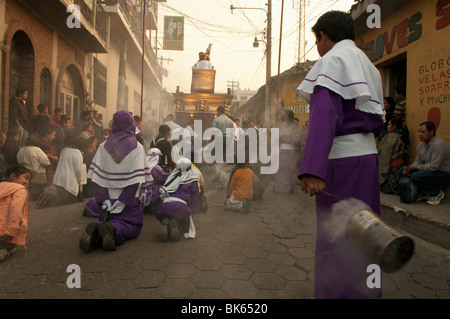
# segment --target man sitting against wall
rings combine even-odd
[[[421,200],[426,200],[429,205],[439,205],[444,196],[443,189],[447,186],[450,180],[450,149],[446,142],[436,135],[436,128],[433,122],[426,122],[420,123],[418,131],[419,138],[421,142],[418,147],[416,160],[410,165],[404,167],[403,174],[411,177],[412,182],[417,186],[419,194],[423,194]]]

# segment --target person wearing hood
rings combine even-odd
[[[162,155],[161,151],[157,148],[152,148],[147,151],[146,156],[147,163],[148,163],[151,176],[151,180],[145,183],[141,187],[140,199],[143,206],[144,213],[148,210],[153,212],[156,208],[158,201],[160,193],[159,191],[166,181],[170,173],[164,171],[159,164],[161,160]]]
[[[108,139],[100,144],[89,169],[87,177],[92,181],[96,202],[104,213],[98,221],[88,224],[85,233],[79,243],[80,249],[87,253],[92,249],[101,247],[106,250],[115,250],[117,246],[130,239],[138,237],[143,227],[143,211],[139,199],[139,187],[151,177],[143,146],[137,140],[135,136],[135,123],[132,113],[126,110],[120,110],[114,114],[111,130],[112,134]]]
[[[173,241],[179,241],[182,233],[188,233],[187,238],[195,238],[195,227],[193,222],[192,215],[200,212],[199,178],[197,174],[192,168],[191,161],[183,157],[177,161],[175,168],[167,179],[165,184],[160,190],[160,196],[162,200],[162,204],[157,207],[155,214],[156,218],[161,222],[161,227],[159,233],[160,240],[164,242],[170,238]]]

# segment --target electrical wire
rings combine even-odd
[[[209,39],[235,53],[253,53],[253,50],[238,50],[235,45],[233,47],[218,40],[219,39],[233,39],[238,35],[239,39],[242,39],[242,35],[250,35],[261,34],[262,31],[243,30],[242,28],[235,28],[224,25],[213,24],[193,17],[163,3],[158,4],[166,9],[177,13],[185,17],[187,22]],[[338,0],[325,1],[325,3],[331,3],[327,8],[317,13],[316,9],[324,5],[324,0],[318,3],[309,11],[305,17],[305,25],[308,24],[326,11],[338,2]],[[261,59],[256,70],[251,78],[253,82],[257,83],[263,70],[265,55],[264,53]],[[287,39],[297,32],[300,22],[299,20],[296,24],[288,28],[282,35],[282,39]],[[250,24],[254,28],[258,29],[243,11],[244,10],[240,10],[246,24]],[[238,80],[249,73],[243,67],[238,78]],[[315,46],[314,45],[308,49],[299,60],[303,59]],[[224,4],[217,0],[214,1],[223,8],[229,10]],[[238,0],[230,0],[233,5],[240,6]],[[276,39],[272,41],[272,45],[278,43],[280,39]],[[235,65],[238,63],[232,62],[227,62],[228,65]],[[236,61],[243,59],[240,56]],[[224,33],[229,34],[230,35],[219,35]],[[178,73],[176,75],[181,76]]]
[[[207,29],[207,28],[203,26],[203,29],[214,32],[222,32],[238,34],[254,35],[254,31],[242,31],[242,29],[228,27],[223,25],[218,25],[206,22],[202,20],[193,17],[176,9],[169,6],[163,3],[160,3],[160,5],[181,15],[185,17],[193,24],[195,23],[192,21],[196,21],[199,24],[208,26],[216,29]]]

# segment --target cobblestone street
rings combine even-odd
[[[158,240],[157,233],[159,224],[154,215],[145,214],[145,224],[139,237],[120,246],[113,252],[98,250],[85,254],[77,246],[86,225],[93,220],[81,215],[86,202],[38,210],[32,201],[30,215],[30,231],[26,250],[19,248],[17,253],[0,264],[0,298],[26,298],[89,299],[93,298],[210,299],[313,299],[315,227],[314,200],[300,192],[299,186],[294,194],[274,194],[269,184],[262,200],[252,202],[250,211],[247,215],[223,210],[224,189],[211,189],[207,191],[210,207],[206,213],[195,216],[197,238],[163,243]],[[416,246],[415,255],[403,269],[393,274],[383,274],[383,291],[385,299],[450,298],[450,251],[413,236]],[[67,266],[77,264],[81,271],[81,288],[68,288],[66,281],[72,273],[67,271]]]

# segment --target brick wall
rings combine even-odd
[[[0,35],[4,39],[3,46],[8,49],[2,51],[2,71],[0,89],[2,90],[1,111],[1,119],[0,128],[7,130],[9,101],[13,97],[9,95],[10,71],[10,63],[11,55],[10,46],[14,35],[18,31],[23,31],[29,39],[32,45],[34,58],[25,59],[23,66],[27,69],[21,74],[24,80],[29,93],[29,97],[27,101],[29,117],[37,112],[35,107],[39,104],[40,73],[45,68],[49,68],[52,78],[52,103],[49,107],[51,111],[56,107],[58,81],[60,72],[64,70],[69,64],[76,64],[78,68],[82,73],[86,54],[60,36],[58,36],[58,40],[54,41],[54,31],[43,21],[15,0],[6,0],[5,8],[6,10],[5,21],[0,21],[0,23],[6,23],[5,34]],[[57,55],[54,60],[55,44]]]

